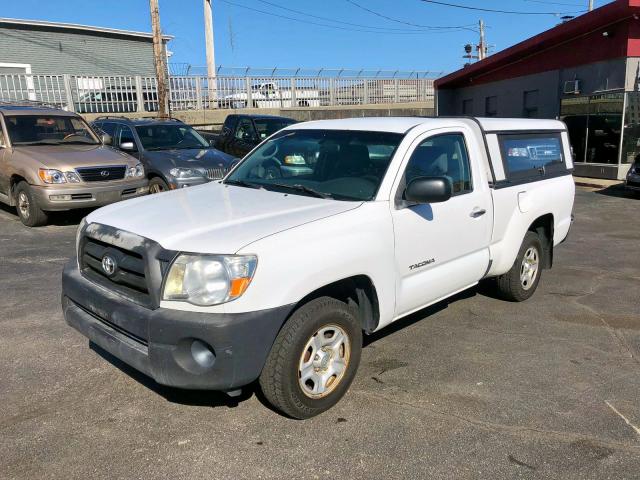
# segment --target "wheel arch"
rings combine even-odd
[[[9,206],[16,206],[15,189],[18,184],[24,181],[28,183],[27,179],[21,175],[17,174],[12,174],[10,178],[9,187]]]
[[[331,283],[318,288],[305,296],[296,304],[291,313],[295,312],[299,308],[309,302],[317,298],[325,296],[331,297],[344,302],[352,306],[358,310],[362,328],[368,335],[377,329],[380,317],[380,312],[377,292],[374,284],[370,277],[366,275],[355,275]]]
[[[535,233],[539,236],[543,249],[543,268],[550,269],[553,264],[554,242],[554,215],[550,212],[539,217],[531,223],[527,230]]]

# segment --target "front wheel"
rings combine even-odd
[[[168,184],[162,179],[158,177],[153,177],[149,183],[149,193],[152,194],[161,193],[169,190]]]
[[[310,418],[327,410],[337,403],[345,394],[354,378],[360,359],[362,344],[362,332],[356,311],[345,303],[330,297],[321,297],[310,302],[296,311],[285,324],[276,339],[267,359],[259,380],[262,391],[271,405],[288,416],[298,419]]]
[[[16,206],[18,215],[22,223],[26,226],[33,227],[42,226],[46,224],[48,220],[48,215],[39,206],[31,188],[27,182],[23,181],[17,185],[15,190]]]
[[[529,231],[525,236],[517,257],[511,269],[507,273],[496,278],[496,285],[499,295],[506,300],[520,302],[532,297],[537,288],[541,277],[543,261],[543,251],[542,244],[539,237],[536,233]]]

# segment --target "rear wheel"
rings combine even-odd
[[[155,177],[150,180],[149,185],[149,191],[151,194],[160,193],[170,190],[168,184],[162,179],[158,177]]]
[[[505,274],[496,278],[496,284],[499,295],[506,300],[521,302],[531,297],[537,289],[541,277],[543,261],[542,260],[543,251],[542,244],[539,237],[536,233],[528,231],[525,236],[517,257],[511,269]]]
[[[23,224],[30,227],[45,226],[48,220],[48,216],[39,206],[31,188],[24,180],[17,185],[15,190],[16,206],[18,215]]]
[[[347,391],[355,375],[360,360],[362,341],[362,331],[355,310],[342,302],[330,297],[322,297],[308,303],[295,312],[285,324],[275,341],[264,367],[259,380],[262,391],[269,402],[278,410],[293,418],[302,419],[313,417],[327,410],[337,403]]]

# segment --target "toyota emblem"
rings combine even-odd
[[[115,259],[109,255],[104,255],[101,262],[103,271],[104,271],[107,276],[111,276],[115,273],[117,266]]]
[[[106,177],[110,176],[110,172],[108,170],[104,170],[100,172],[100,174],[102,177]]]

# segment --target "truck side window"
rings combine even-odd
[[[445,134],[429,138],[416,147],[410,159],[405,172],[405,186],[414,179],[420,177],[446,177],[451,180],[453,188],[453,196],[473,191],[469,160],[464,135],[457,134]]]
[[[542,134],[502,134],[498,136],[505,168],[509,179],[513,180],[544,177],[554,173],[562,173],[566,171],[566,166],[563,151],[562,139],[560,133],[551,132]]]
[[[256,135],[254,130],[252,120],[247,119],[240,120],[235,134],[236,138],[241,140],[245,139],[253,139]]]

